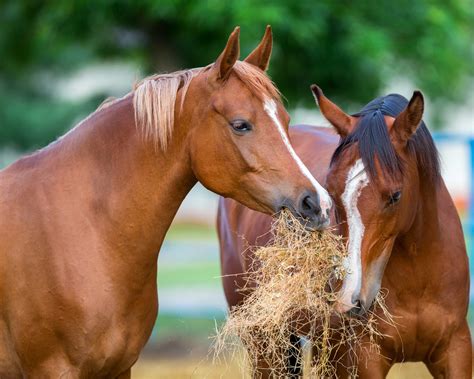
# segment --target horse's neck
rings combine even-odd
[[[67,154],[65,158],[75,169],[75,174],[70,180],[75,182],[80,197],[87,203],[93,203],[97,211],[93,218],[103,235],[114,248],[116,254],[122,254],[124,258],[132,256],[136,259],[142,259],[142,263],[155,261],[165,235],[182,201],[196,181],[191,169],[184,141],[171,141],[166,153],[157,152],[152,141],[145,140],[141,131],[135,127],[132,97],[129,96],[98,112],[63,140],[58,148]],[[175,133],[179,138],[181,133]]]
[[[445,246],[445,233],[447,229],[452,229],[452,233],[458,233],[457,226],[454,220],[448,219],[447,214],[457,216],[451,199],[442,178],[436,186],[426,182],[421,184],[419,200],[415,217],[412,225],[407,232],[397,239],[394,247],[399,249],[410,260],[419,260],[423,265],[426,260],[433,262],[445,258],[441,253]]]

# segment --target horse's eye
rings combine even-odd
[[[238,133],[239,134],[241,134],[249,131],[252,130],[252,125],[248,122],[244,120],[235,120],[230,123],[230,124],[234,131]]]
[[[393,193],[392,194],[389,199],[388,204],[389,205],[393,205],[399,202],[399,201],[401,197],[401,191],[397,191]]]

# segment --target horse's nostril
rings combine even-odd
[[[321,212],[321,208],[319,202],[319,198],[317,194],[312,194],[310,195],[304,196],[301,202],[300,207],[300,211],[302,215],[302,216],[311,218],[312,217],[319,215]]]
[[[305,210],[311,210],[312,206],[311,205],[311,201],[309,196],[306,196],[303,200],[302,204],[302,208]]]
[[[356,317],[364,315],[366,311],[365,302],[359,299],[352,299],[352,303],[353,307],[350,309],[349,314]]]
[[[319,195],[316,191],[312,192],[308,191],[303,193],[293,205],[290,209],[299,220],[310,230],[322,230],[326,228],[329,224],[329,219],[328,214],[324,215],[321,208]]]

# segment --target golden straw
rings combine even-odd
[[[235,354],[242,350],[234,337],[238,337],[245,348],[247,361],[254,370],[260,364],[273,371],[274,377],[285,377],[289,351],[291,351],[290,335],[304,336],[313,348],[310,376],[316,378],[335,376],[336,364],[344,364],[352,375],[356,374],[357,357],[352,353],[356,347],[378,351],[377,339],[381,336],[375,327],[380,318],[372,310],[363,318],[353,318],[335,313],[333,309],[337,294],[333,289],[337,281],[343,279],[346,274],[344,259],[347,253],[346,247],[341,238],[328,231],[324,232],[308,231],[290,212],[284,211],[272,226],[273,238],[267,246],[257,248],[254,252],[255,258],[252,271],[248,275],[245,287],[240,290],[251,292],[242,304],[232,309],[226,323],[218,332],[215,343],[216,357],[225,351]],[[383,297],[379,294],[372,309],[381,307],[385,318],[384,322],[394,323],[383,304]],[[350,349],[350,356],[338,357],[338,353],[342,347]],[[367,342],[362,346],[362,337]]]

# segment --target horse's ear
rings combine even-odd
[[[416,131],[422,120],[424,109],[424,99],[422,93],[419,91],[415,91],[407,106],[396,118],[390,131],[393,142],[399,146],[405,146],[407,142]]]
[[[264,36],[259,44],[247,57],[244,61],[258,67],[265,72],[268,68],[270,59],[272,51],[272,46],[273,42],[271,26],[267,25]]]
[[[240,53],[240,46],[239,41],[240,27],[237,26],[234,30],[230,35],[225,48],[211,68],[211,73],[215,78],[219,80],[223,80],[227,79],[230,73],[232,68],[239,57]]]
[[[338,106],[333,103],[324,95],[322,91],[317,85],[313,84],[311,88],[316,101],[324,117],[333,125],[337,132],[341,137],[347,136],[352,130],[355,124],[355,119],[341,110]]]

